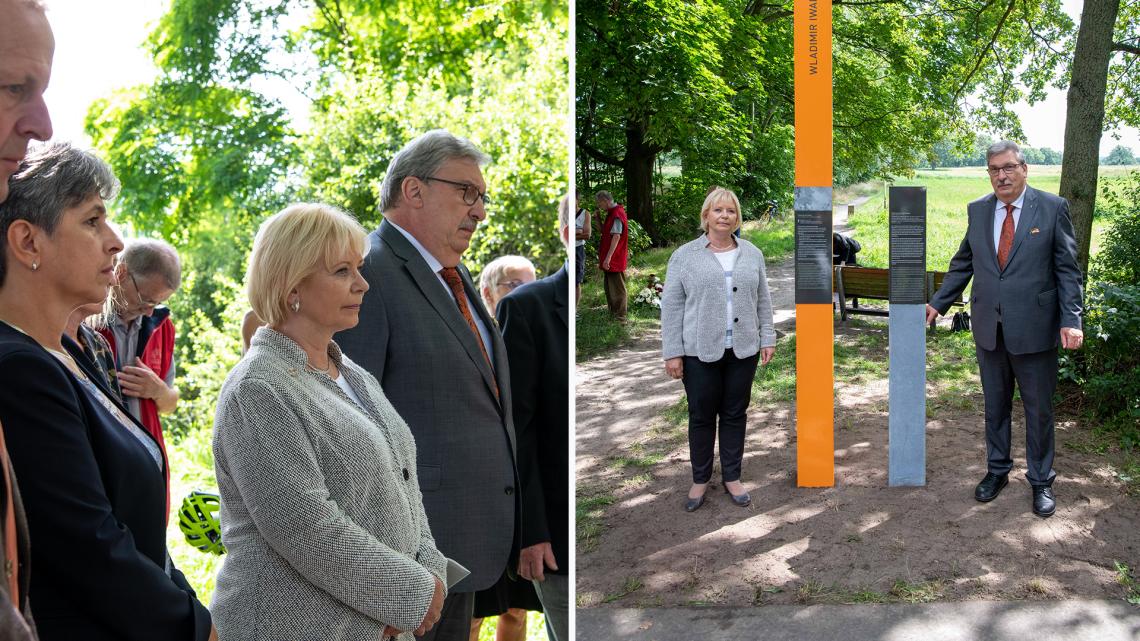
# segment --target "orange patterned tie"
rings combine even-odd
[[[454,296],[460,311],[474,335],[482,353],[493,373],[494,369],[480,333],[468,305],[467,299],[458,270],[454,267],[444,267],[439,272],[449,287]],[[496,383],[492,377],[496,398],[500,394]]]
[[[1014,233],[1014,218],[1013,214],[1015,206],[1011,203],[1005,205],[1007,214],[1003,223],[999,239],[997,256],[1000,269],[1005,269],[1009,254],[1012,248]]]

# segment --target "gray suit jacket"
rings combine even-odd
[[[265,327],[257,329],[249,352],[228,376],[218,400],[214,439],[215,468],[222,501],[222,536],[228,551],[218,577],[211,607],[220,640],[282,639],[379,640],[386,623],[406,631],[401,637],[408,641],[428,610],[437,577],[446,582],[446,560],[434,545],[416,478],[416,445],[407,426],[384,396],[376,380],[343,357],[334,343],[328,352],[365,408],[361,408],[327,375],[309,370],[304,350],[289,338]]]
[[[519,499],[507,353],[493,319],[487,314],[465,268],[458,268],[473,309],[491,330],[495,372],[487,365],[476,339],[453,300],[415,248],[387,221],[370,234],[363,275],[372,287],[364,297],[358,326],[337,335],[337,342],[347,355],[378,378],[386,395],[411,428],[418,448],[418,474],[431,529],[441,552],[471,570],[471,575],[452,588],[453,593],[487,589],[501,577],[516,546]],[[492,380],[497,384],[500,394],[496,399]]]
[[[977,346],[987,350],[995,349],[997,324],[1002,322],[1005,347],[1012,354],[1034,353],[1058,348],[1060,327],[1081,328],[1082,298],[1082,276],[1076,261],[1077,250],[1067,200],[1027,186],[1022,210],[1005,270],[999,268],[993,238],[996,198],[992,193],[970,203],[967,208],[968,229],[958,251],[952,259],[943,285],[929,303],[941,313],[945,314],[973,277],[971,298],[971,327]]]
[[[663,359],[693,355],[704,362],[715,362],[723,356],[727,325],[725,279],[723,267],[711,250],[707,249],[708,237],[704,235],[676,249],[670,258],[661,308]],[[746,239],[737,239],[739,252],[733,271],[733,351],[737,358],[747,358],[757,353],[761,347],[770,347],[776,344],[772,307],[762,252]]]

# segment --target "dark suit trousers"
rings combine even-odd
[[[1056,387],[1058,367],[1058,356],[1056,348],[1036,353],[1015,355],[1006,352],[1001,323],[998,323],[995,350],[976,349],[984,396],[988,472],[1001,475],[1007,473],[1012,469],[1011,446],[1011,420],[1012,400],[1015,382],[1020,391],[1026,416],[1026,442],[1027,478],[1031,485],[1051,485],[1055,476],[1052,466],[1055,448],[1052,397]]]
[[[711,480],[713,465],[713,453],[719,418],[720,454],[723,482],[740,480],[746,428],[746,412],[750,401],[751,387],[760,354],[742,359],[737,358],[731,350],[726,350],[721,359],[711,363],[702,362],[698,357],[685,356],[683,363],[683,381],[688,399],[690,452],[694,484],[706,483]]]
[[[432,629],[422,636],[416,637],[419,641],[468,641],[470,634],[471,621],[473,613],[474,597],[474,592],[463,592],[461,593],[449,593],[444,602],[441,613],[441,618]]]

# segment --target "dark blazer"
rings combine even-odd
[[[372,287],[364,296],[357,327],[337,334],[335,340],[347,356],[375,376],[389,400],[410,428],[416,443],[418,477],[431,530],[439,551],[471,570],[471,574],[448,592],[468,592],[488,588],[501,577],[512,555],[516,536],[518,501],[510,378],[505,347],[492,319],[487,313],[465,267],[458,266],[472,309],[490,329],[495,369],[492,373],[471,330],[443,284],[415,248],[386,220],[369,237],[370,246],[362,273]]]
[[[21,486],[33,545],[30,593],[41,640],[206,640],[210,634],[210,616],[176,568],[166,574],[165,489],[162,473],[147,450],[60,362],[31,338],[0,322],[0,416],[13,466]],[[63,341],[74,357],[82,352],[66,336]],[[94,380],[94,372],[80,358],[76,359]]]
[[[569,554],[569,402],[568,273],[565,266],[553,275],[518,288],[498,302],[497,313],[510,363],[512,399],[518,444],[518,467],[522,493],[521,534],[520,547],[550,541],[558,568],[557,574],[569,574]]]
[[[971,327],[977,346],[987,350],[995,350],[997,325],[1001,321],[1006,351],[1015,355],[1041,352],[1058,348],[1060,327],[1081,328],[1082,294],[1082,276],[1076,261],[1077,249],[1067,201],[1057,196],[1027,186],[1011,250],[1004,270],[998,267],[993,231],[997,198],[992,193],[968,204],[968,229],[958,251],[952,259],[943,284],[929,304],[944,315],[972,278],[971,309]]]

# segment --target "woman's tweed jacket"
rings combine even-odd
[[[725,331],[727,326],[724,269],[708,246],[708,237],[703,235],[675,250],[669,261],[661,308],[663,359],[692,355],[707,363],[720,360],[724,354]],[[739,251],[733,271],[733,352],[739,359],[755,355],[760,348],[774,346],[776,341],[771,300],[766,278],[764,257],[758,248],[742,238],[737,240]]]
[[[362,412],[327,375],[306,369],[307,355],[296,342],[266,327],[257,330],[248,353],[227,377],[217,405],[213,450],[221,500],[222,539],[228,551],[218,576],[211,608],[221,641],[336,640],[379,640],[386,624],[407,631],[400,637],[409,641],[427,611],[434,589],[433,575],[446,583],[446,559],[435,547],[424,511],[416,473],[416,451],[412,433],[384,395],[376,379],[344,357],[334,342],[328,353],[368,409]]]

